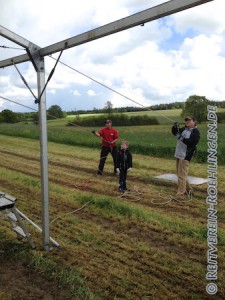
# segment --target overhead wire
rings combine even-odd
[[[0,48],[9,49],[17,50],[21,50],[25,51],[27,49],[23,48],[13,47],[8,46],[0,45]]]
[[[32,110],[36,112],[38,112],[38,110],[28,106],[22,104],[18,102],[7,98],[2,96],[0,96],[1,99],[2,97],[2,99],[16,104],[21,106]]]
[[[2,99],[16,104],[23,107],[27,108],[36,112],[38,112],[38,110],[33,108],[29,106],[24,105],[14,100],[12,100],[2,96],[0,96],[1,99],[2,97]],[[89,132],[90,134],[90,130],[83,126],[77,124],[70,121],[68,121],[68,125],[69,123],[72,127],[73,126],[80,128]],[[56,116],[52,115],[47,112],[47,116],[52,118],[55,119],[59,119]],[[108,156],[105,156],[100,159],[103,159],[107,157]]]
[[[64,49],[62,49],[57,59],[51,56],[50,57],[56,61],[55,65],[51,71],[45,84],[45,85],[38,98],[36,97],[23,76],[22,75],[16,65],[13,63],[22,80],[31,93],[35,99],[35,103],[39,103],[42,96],[50,80],[53,75],[58,62],[83,76],[84,76],[89,79],[104,87],[122,97],[140,106],[150,111],[154,111],[150,109],[150,108],[127,96],[110,87],[103,83],[95,79],[90,76],[83,73],[83,72],[79,71],[73,67],[70,66],[65,63],[60,61],[60,58]],[[55,218],[49,223],[51,224],[60,218],[76,212],[82,209],[92,201],[89,201],[82,206],[82,207],[70,212]],[[30,109],[34,111],[38,111],[34,109],[16,102],[17,101],[10,100],[4,97],[0,96],[0,98],[1,98],[8,101],[13,102],[22,106]],[[138,191],[135,191],[134,194],[135,200],[130,200],[133,201],[140,201],[140,199],[139,195],[142,194]],[[0,47],[3,48],[21,50],[25,50],[25,49],[13,47],[1,46]],[[162,115],[158,113],[159,115],[160,116],[172,122],[174,122],[175,121],[170,118]],[[119,197],[124,197],[128,194],[125,192],[124,194]],[[77,126],[74,123],[72,124],[76,126]],[[129,196],[132,193],[130,192]]]
[[[60,62],[60,58],[64,49],[62,49],[57,59],[51,56],[48,56],[51,58],[56,61],[55,65],[49,75],[46,83],[39,97],[37,98],[29,87],[29,86],[24,78],[14,63],[13,63],[16,69],[24,83],[30,91],[35,99],[35,103],[37,103],[40,101],[41,97],[47,86],[47,85],[51,78],[53,74],[58,63],[60,63],[65,66],[69,68],[83,76],[110,90],[115,93],[124,98],[150,111],[153,111],[148,107],[129,97],[121,93],[101,82],[84,73],[65,63],[61,61]],[[68,123],[71,125],[79,127],[83,129],[88,130],[84,127],[69,121]],[[172,122],[175,122],[172,119],[163,115],[160,114],[158,115]],[[3,97],[0,97],[3,99],[16,103],[16,102]],[[18,104],[28,108],[30,107],[17,103]],[[125,193],[121,196],[123,197],[129,193]],[[139,195],[139,192],[135,191],[136,195],[138,193]],[[34,110],[35,109],[31,108],[30,109]],[[138,198],[137,202],[138,200],[139,202],[139,196]],[[154,111],[156,112],[158,113],[158,111]]]
[[[56,66],[58,63],[58,62],[67,67],[78,73],[83,76],[89,79],[119,95],[146,109],[149,111],[157,112],[161,117],[166,119],[172,122],[174,122],[174,120],[170,118],[160,114],[159,113],[158,111],[150,109],[150,108],[127,96],[110,87],[103,83],[84,73],[69,65],[64,62],[60,61],[60,58],[64,49],[60,52],[58,59],[55,58],[51,55],[48,56],[57,62],[56,63],[54,67],[50,73],[44,88],[42,91],[40,97],[39,95],[39,99],[40,99],[43,93],[55,70]],[[30,90],[36,101],[38,101],[37,97],[34,95],[32,91],[29,87],[26,81],[17,68],[13,61],[12,62],[15,67],[20,75],[21,78],[29,90]],[[7,47],[9,46],[1,46],[0,47],[9,49],[13,49],[26,50],[25,48]]]
[[[57,220],[68,215],[73,214],[81,210],[90,203],[93,201],[91,200],[87,202],[83,205],[83,206],[72,211],[59,216],[54,219],[50,222],[50,225]],[[68,184],[65,186],[73,186],[78,189],[82,189],[84,190],[91,184],[95,182],[92,179],[84,181],[81,185],[75,184]],[[28,106],[22,104],[18,102],[7,98],[2,96],[0,96],[2,99],[16,104],[21,106],[32,110],[36,112],[38,112],[38,110]],[[52,117],[56,119],[58,118],[52,115],[47,113],[47,117],[48,116]],[[74,125],[73,122],[72,124]],[[1,194],[0,196],[1,198]]]
[[[101,82],[86,74],[63,62],[59,60],[59,64],[60,63],[65,66],[80,74],[85,77],[108,89],[124,98],[125,98],[142,107],[150,111],[157,112],[158,114],[158,111],[155,111],[146,106],[131,98],[123,94],[112,88]],[[172,122],[176,122],[174,120],[170,118],[160,114],[158,115]],[[51,58],[55,60],[57,59],[49,55],[50,59]]]
[[[141,201],[141,197],[144,193],[144,190],[140,190],[140,189],[134,186],[134,190],[127,190],[123,193],[116,197],[126,201],[133,202],[139,202]],[[172,196],[167,197],[160,194],[158,196],[154,195],[154,199],[151,200],[151,203],[155,205],[163,205],[167,204],[171,202],[179,202],[179,203],[192,201],[192,195],[188,195],[189,200],[174,200]],[[92,202],[92,200],[89,201],[87,201],[83,206],[67,213],[61,215],[53,219],[50,223],[50,225],[57,220],[67,216],[75,213],[81,210],[86,206]],[[92,179],[84,181],[81,185],[75,184],[68,184],[65,186],[74,186],[75,188],[85,190],[90,184],[95,182]],[[33,108],[22,104],[16,101],[8,99],[8,98],[1,96],[0,97],[1,98],[7,101],[14,103],[23,107],[28,108],[36,112],[39,111]],[[47,115],[56,119],[58,118],[52,115],[47,113]],[[166,201],[159,201],[155,199],[166,199]]]
[[[93,81],[107,89],[132,102],[150,111],[154,111],[148,107],[129,97],[123,94],[112,88],[101,82],[86,74],[67,64],[59,60],[60,61],[58,62],[67,67],[81,75]],[[135,202],[140,201],[140,192],[134,188],[134,191],[126,191],[118,197],[121,198],[129,199],[130,201]],[[161,117],[166,119],[173,123],[176,122],[172,119],[163,115],[159,114],[157,110],[153,112],[157,112]],[[50,55],[49,57],[55,60],[57,60],[52,56]],[[169,202],[171,201],[170,199]]]

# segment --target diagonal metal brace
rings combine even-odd
[[[63,48],[60,52],[60,53],[57,60],[56,61],[55,65],[54,66],[49,75],[44,87],[38,98],[35,97],[36,101],[35,99],[35,103],[40,103],[41,98],[46,88],[48,83],[52,77],[55,71],[57,65],[64,49]]]

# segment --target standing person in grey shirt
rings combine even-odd
[[[192,188],[189,183],[188,178],[188,171],[190,162],[196,150],[196,147],[199,142],[200,138],[200,133],[196,125],[197,121],[195,117],[191,116],[185,118],[185,127],[179,128],[178,123],[174,123],[172,128],[172,132],[177,138],[177,143],[175,152],[176,164],[176,169],[178,180],[178,188],[176,196],[172,200],[182,200],[187,196],[191,196],[193,192]]]

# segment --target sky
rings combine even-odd
[[[64,51],[60,59],[64,63],[90,77],[85,76],[61,64],[57,65],[55,72],[46,89],[47,109],[52,105],[58,105],[65,111],[99,108],[103,108],[106,102],[110,100],[114,107],[133,106],[139,106],[126,98],[114,93],[112,89],[141,104],[147,106],[178,101],[184,101],[191,95],[200,95],[212,100],[225,100],[225,23],[224,19],[225,11],[225,0],[215,0],[214,1],[147,23],[143,26],[138,26]],[[77,35],[165,2],[158,0],[85,0],[80,1],[70,0],[37,0],[0,0],[0,25],[30,41],[40,47],[44,47]],[[38,109],[32,95],[21,79],[14,66],[0,69],[0,96],[15,101],[31,108]],[[37,96],[37,77],[31,61],[17,65],[33,92]],[[17,112],[27,112],[32,110],[0,98],[0,111],[7,109]],[[0,60],[26,53],[20,49],[7,49],[0,47]],[[55,63],[51,57],[45,57],[46,80]],[[19,46],[0,36],[0,46],[5,46],[18,48]],[[97,83],[90,78],[97,80],[110,89]],[[57,58],[59,53],[52,55]]]

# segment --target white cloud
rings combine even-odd
[[[225,88],[223,82],[225,66],[224,56],[225,44],[225,24],[223,20],[225,11],[224,0],[216,0],[169,17],[140,26],[64,51],[60,59],[74,69],[68,68],[60,64],[56,68],[55,72],[47,87],[48,101],[58,101],[58,105],[65,104],[64,110],[72,109],[76,105],[77,109],[100,107],[108,100],[112,101],[114,106],[135,105],[135,104],[90,80],[93,78],[144,105],[175,101],[183,101],[191,94],[201,94],[213,99],[224,99]],[[33,1],[23,0],[19,1],[13,0],[4,1],[0,0],[1,9],[0,14],[1,24],[7,28],[41,46],[45,46],[59,41],[121,18],[167,1],[127,0],[116,1],[112,0],[105,1],[101,0],[92,1],[84,0],[79,2],[71,0],[62,1],[40,0],[38,6],[42,9],[36,9],[36,5]],[[17,99],[23,99],[33,105],[33,98],[23,83],[15,68],[11,67],[0,71],[0,95]],[[36,94],[36,74],[31,63],[25,63],[18,66],[29,85]],[[24,53],[18,50],[10,50],[0,49],[0,59]],[[55,64],[55,60],[46,57],[46,79]],[[69,95],[78,96],[80,102],[76,103],[77,96],[72,102],[68,100]],[[11,45],[6,39],[0,38],[0,44]],[[75,70],[81,71],[92,78],[87,78]],[[90,96],[95,103],[89,101]]]
[[[74,90],[73,93],[74,96],[80,96],[81,94],[78,90]]]
[[[53,95],[57,94],[56,93],[56,89],[50,89],[48,92]]]
[[[224,0],[215,0],[193,8],[173,15],[169,20],[169,25],[174,27],[177,32],[184,33],[190,29],[201,32],[203,31],[207,33],[215,33],[221,34],[224,32],[225,28],[224,16],[225,10]]]
[[[87,92],[88,96],[92,96],[90,97],[96,96],[96,95],[95,91],[91,90],[88,90]]]

